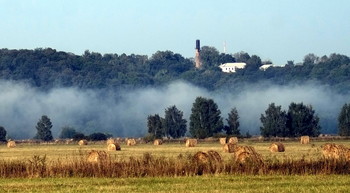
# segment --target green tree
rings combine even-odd
[[[215,47],[203,46],[201,49],[200,60],[201,58],[202,66],[205,68],[216,67],[220,65],[219,59],[220,61],[220,56],[219,52]]]
[[[63,127],[59,136],[59,138],[64,139],[69,139],[73,138],[76,133],[77,133],[75,129],[72,127],[66,126],[64,127]]]
[[[6,140],[6,138],[7,132],[3,126],[0,126],[0,141],[5,142]]]
[[[228,115],[228,119],[226,119],[228,123],[228,126],[223,129],[227,131],[226,132],[227,135],[240,136],[240,132],[239,125],[240,127],[239,118],[238,112],[236,108],[233,108]]]
[[[211,99],[207,99],[202,97],[197,97],[195,101],[191,110],[192,110],[192,114],[190,116],[190,132],[193,137],[199,138],[203,138],[210,137],[217,133],[221,132],[221,131],[223,127],[223,121],[220,115],[222,113],[221,112],[218,108],[217,104]]]
[[[38,139],[45,141],[49,141],[53,139],[51,131],[52,125],[52,124],[49,118],[45,115],[44,114],[38,122],[36,127],[37,131],[35,138]]]
[[[315,116],[315,111],[313,110],[311,105],[306,106],[302,103],[291,103],[288,110],[287,117],[287,127],[291,136],[295,136],[297,137],[305,135],[314,136],[318,136],[321,128],[319,124],[319,118],[316,114]]]
[[[96,141],[107,140],[107,135],[103,133],[97,132],[98,133],[93,133],[88,136],[89,139],[93,141]]]
[[[286,112],[281,110],[281,106],[277,106],[276,107],[274,103],[270,103],[268,107],[264,114],[261,114],[261,118],[260,118],[262,125],[262,127],[260,127],[261,133],[264,137],[269,137],[273,136],[274,137],[281,136],[286,137],[284,136],[289,136],[289,132],[288,132],[286,124],[287,124],[287,117]]]
[[[164,135],[165,134],[162,123],[162,118],[157,114],[153,115],[149,115],[148,117],[148,121],[147,125],[148,127],[148,133],[152,135],[156,138],[162,138]]]
[[[175,105],[174,106],[168,107],[165,111],[164,125],[163,123],[164,127],[165,133],[173,138],[177,138],[182,137],[184,136],[187,130],[187,124],[186,126],[187,121],[184,119],[183,118],[183,112],[177,109]]]
[[[338,117],[338,131],[340,136],[350,136],[350,104],[346,104],[348,103],[344,104]]]

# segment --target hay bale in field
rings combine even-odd
[[[8,148],[12,148],[16,147],[16,142],[14,141],[8,141],[7,146]]]
[[[194,161],[196,161],[198,163],[208,163],[210,159],[209,155],[207,153],[200,151],[196,153],[193,157]]]
[[[350,160],[350,149],[346,147],[343,145],[339,145],[332,143],[328,143],[324,145],[323,144],[322,152],[326,159],[341,159]]]
[[[158,139],[154,140],[154,143],[152,144],[157,145],[162,145],[163,143],[164,142],[160,139]]]
[[[221,155],[217,152],[213,150],[209,150],[207,153],[209,156],[210,160],[217,162],[221,162],[222,160],[222,159]]]
[[[230,137],[228,143],[231,144],[238,144],[238,138],[236,137]]]
[[[111,143],[107,146],[107,150],[110,151],[120,151],[121,149],[120,145],[119,144],[119,143],[114,142],[116,143]]]
[[[95,163],[107,161],[108,157],[108,154],[104,151],[99,151],[93,150],[89,152],[87,157],[87,161],[91,163]]]
[[[186,142],[186,147],[195,147],[197,144],[197,139],[187,139]]]
[[[236,145],[235,144],[227,143],[229,144],[225,144],[223,147],[223,151],[227,153],[233,153]]]
[[[88,144],[87,140],[80,140],[78,143],[80,146],[87,145]]]
[[[109,144],[113,144],[117,143],[117,140],[113,138],[109,138],[109,140],[108,138],[106,142],[108,147]]]
[[[310,137],[308,136],[301,136],[300,142],[302,143],[300,144],[309,144],[310,140]]]
[[[126,143],[128,147],[129,146],[133,146],[136,145],[136,140],[134,139],[127,139]]]
[[[275,142],[271,144],[269,148],[271,152],[283,152],[285,151],[285,147],[283,143],[277,142]]]
[[[226,137],[224,138],[219,138],[219,141],[221,145],[225,145],[226,143]]]
[[[247,161],[252,162],[259,164],[263,162],[262,156],[258,153],[256,151],[253,146],[236,146],[233,154],[236,161],[240,163],[246,163]]]

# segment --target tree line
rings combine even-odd
[[[146,55],[106,54],[102,55],[96,52],[85,51],[81,56],[66,52],[58,51],[51,48],[28,50],[18,50],[0,49],[0,79],[9,80],[20,80],[42,89],[49,89],[55,87],[104,88],[136,88],[150,86],[159,86],[180,79],[210,90],[223,89],[240,89],[242,83],[254,83],[264,81],[270,81],[282,85],[310,81],[317,81],[330,86],[340,92],[347,92],[350,87],[350,64],[350,57],[339,54],[319,57],[313,54],[307,54],[302,63],[296,63],[292,60],[286,61],[285,67],[272,67],[263,71],[258,69],[261,65],[272,63],[271,61],[262,61],[258,55],[251,55],[245,52],[240,52],[233,54],[220,53],[215,47],[203,46],[201,50],[201,60],[203,65],[201,69],[195,69],[193,58],[186,58],[179,54],[171,51],[158,51],[150,57]],[[218,66],[227,62],[246,62],[246,68],[238,69],[236,73],[223,73]]]
[[[305,135],[312,136],[319,136],[321,128],[319,124],[319,118],[313,109],[311,105],[306,105],[302,103],[296,103],[292,102],[289,106],[288,111],[284,111],[281,106],[271,103],[260,118],[261,124],[260,131],[262,136],[267,137],[297,137]],[[227,125],[225,125],[217,104],[211,99],[201,97],[197,97],[194,102],[191,111],[189,126],[189,134],[195,138],[204,138],[216,136],[232,136],[243,137],[240,131],[239,115],[237,110],[234,106],[228,114],[228,118],[226,119]],[[174,105],[165,109],[165,117],[163,118],[157,114],[147,116],[147,122],[148,134],[144,139],[151,140],[158,138],[179,138],[184,136],[188,133],[187,126],[187,120],[183,118],[183,112]],[[71,139],[78,140],[82,139],[97,140],[105,140],[113,135],[96,132],[87,136],[71,127],[66,126],[62,128],[59,138],[64,139]],[[36,128],[37,132],[33,139],[45,141],[50,141],[54,139],[51,132],[52,122],[48,116],[43,115],[37,123]],[[338,134],[341,136],[350,136],[350,104],[345,103],[342,107],[338,116]],[[7,130],[2,126],[0,126],[0,141],[7,141]],[[249,138],[249,132],[245,135]]]
[[[296,103],[292,102],[289,106],[288,111],[284,111],[281,106],[275,105],[275,103],[271,103],[266,110],[260,117],[261,124],[260,131],[261,135],[265,137],[298,137],[306,135],[315,137],[319,135],[321,130],[321,127],[319,123],[319,118],[311,105],[306,105],[302,103]],[[224,125],[223,120],[221,116],[221,112],[218,108],[217,104],[211,99],[201,97],[197,97],[194,102],[191,111],[189,127],[189,132],[192,138],[204,138],[223,135],[242,137],[239,127],[239,115],[237,110],[234,106],[228,115],[227,121],[227,125]],[[186,121],[183,117],[183,113],[174,106],[171,106],[165,110],[165,118],[160,117],[159,114],[149,115],[147,120],[148,134],[149,139],[161,138],[163,137],[172,138],[176,138],[185,136],[187,130],[186,125]],[[340,136],[350,136],[350,104],[344,104],[338,116],[338,127]],[[246,136],[250,136],[248,132]]]

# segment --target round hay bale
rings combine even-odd
[[[160,139],[158,139],[154,140],[154,143],[152,144],[157,145],[162,145],[163,143],[164,142]]]
[[[16,147],[16,142],[14,141],[8,141],[7,146],[8,148],[12,148]]]
[[[134,139],[128,139],[126,143],[128,147],[129,146],[133,146],[136,145],[136,140]]]
[[[230,137],[228,143],[233,144],[238,144],[238,138],[236,137]]]
[[[108,157],[108,154],[104,151],[99,151],[93,150],[89,152],[87,157],[87,161],[91,163],[94,163],[103,162],[107,161]]]
[[[213,150],[210,150],[206,153],[208,154],[211,161],[220,162],[222,161],[222,159],[221,155],[217,152]]]
[[[112,138],[110,138],[106,140],[108,141],[106,142],[108,147],[109,144],[113,144],[117,143],[117,140]]]
[[[322,146],[322,152],[326,159],[344,159],[349,160],[350,158],[350,149],[346,147],[343,145],[338,145],[333,143],[329,143]]]
[[[223,147],[223,151],[226,153],[233,153],[236,145],[235,144],[227,143],[229,144],[225,144]]]
[[[224,138],[219,138],[219,141],[221,145],[225,145],[226,143],[226,137]]]
[[[308,136],[301,136],[300,142],[302,143],[300,144],[309,144],[310,140],[310,137]]]
[[[197,139],[187,139],[186,142],[186,147],[195,147],[197,144]]]
[[[277,142],[273,143],[272,143],[269,148],[271,152],[283,152],[285,151],[285,147],[283,143]]]
[[[236,146],[233,154],[236,161],[243,164],[244,163],[245,163],[248,161],[260,164],[261,163],[263,162],[262,156],[258,153],[255,151],[254,147],[250,146]]]
[[[78,143],[80,146],[87,145],[88,144],[87,140],[80,140]]]
[[[196,153],[193,157],[194,161],[196,161],[198,163],[208,163],[210,159],[209,155],[207,153],[200,151]]]
[[[121,149],[120,145],[118,144],[120,143],[112,143],[114,144],[110,144],[107,146],[107,150],[110,151],[120,151]]]

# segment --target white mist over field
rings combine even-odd
[[[184,112],[184,118],[189,121],[192,105],[196,97],[200,96],[214,99],[218,105],[226,124],[227,115],[233,107],[237,108],[240,118],[242,135],[248,132],[254,135],[259,135],[260,116],[272,102],[286,110],[291,102],[311,104],[320,118],[323,133],[337,133],[337,118],[341,107],[350,97],[333,92],[326,86],[314,84],[280,86],[272,85],[247,85],[240,93],[234,93],[229,90],[210,92],[206,90],[181,81],[174,82],[160,88],[147,88],[132,90],[85,90],[74,88],[57,88],[46,91],[39,90],[24,83],[9,81],[0,81],[0,123],[8,132],[9,137],[17,139],[24,138],[32,138],[36,132],[35,126],[42,115],[47,115],[53,124],[53,136],[57,138],[63,126],[72,126],[77,130],[89,134],[96,132],[104,132],[123,137],[134,137],[143,136],[147,131],[147,116],[153,114],[164,116],[164,110],[171,105],[175,105]]]

